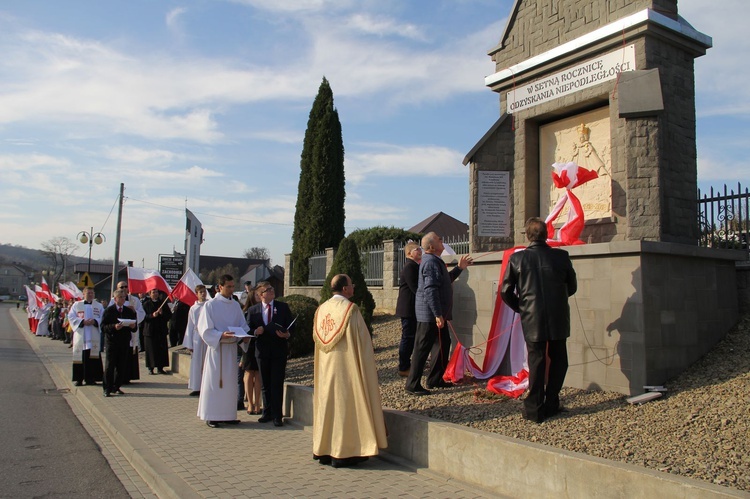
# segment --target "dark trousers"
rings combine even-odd
[[[399,362],[398,371],[409,371],[411,364],[411,359],[414,347],[417,323],[416,318],[410,317],[412,318],[401,318],[401,329],[402,333],[399,348]]]
[[[263,402],[263,416],[269,416],[274,419],[281,419],[283,415],[283,395],[285,372],[287,359],[286,352],[271,352],[263,356],[257,355],[257,359],[261,378],[261,386]]]
[[[555,341],[531,342],[526,341],[529,369],[529,384],[528,395],[524,402],[524,406],[527,418],[533,420],[540,421],[544,419],[546,414],[555,413],[560,408],[559,394],[564,381],[568,366],[566,340],[553,340]],[[546,360],[547,355],[550,359],[549,371],[545,388]]]
[[[118,343],[113,341],[107,341],[105,348],[105,362],[106,364],[104,382],[104,391],[114,391],[120,388],[127,381],[127,374],[129,370],[129,355],[130,351],[129,342],[123,344],[123,342]]]
[[[431,368],[427,378],[427,387],[438,385],[443,380],[443,376],[449,360],[451,342],[447,324],[442,329],[438,329],[435,322],[417,322],[414,350],[410,372],[406,382],[406,389],[415,390],[421,387],[421,379],[425,364],[432,350]]]

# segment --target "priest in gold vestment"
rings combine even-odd
[[[346,274],[340,274],[333,277],[331,287],[334,294],[332,298],[321,305],[316,312],[313,333],[315,344],[313,414],[313,458],[324,464],[340,467],[356,465],[379,453],[377,449],[387,447],[387,439],[372,343],[368,329],[357,305],[349,301],[354,292],[352,281]]]

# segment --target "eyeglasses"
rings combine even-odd
[[[118,286],[118,289],[128,289],[128,286]]]
[[[275,291],[274,288],[270,287],[268,288],[267,288],[260,293],[263,294],[269,292]]]

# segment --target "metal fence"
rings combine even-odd
[[[384,251],[384,247],[382,244],[360,250],[360,255],[362,270],[367,286],[383,286]]]
[[[711,188],[708,194],[698,191],[698,217],[700,240],[699,245],[709,247],[750,250],[750,226],[750,192],[747,187],[742,193],[742,187],[738,182],[736,191],[728,189],[725,183],[722,191]]]
[[[309,258],[309,261],[308,285],[313,286],[321,286],[325,283],[326,275],[326,251],[321,252],[315,253]]]

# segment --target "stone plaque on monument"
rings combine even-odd
[[[510,218],[509,203],[510,173],[505,171],[478,171],[478,235],[490,237],[510,237]]]

